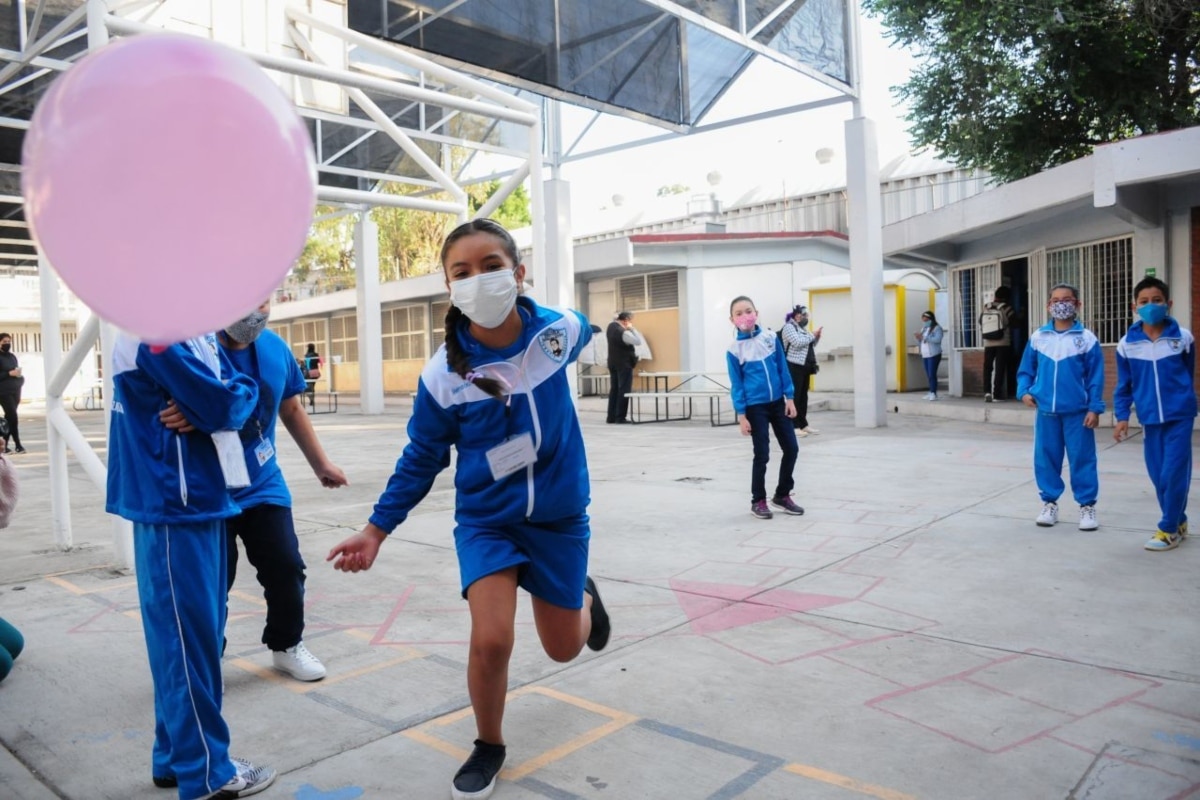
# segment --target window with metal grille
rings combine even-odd
[[[952,318],[946,326],[952,333],[954,348],[972,348],[982,346],[982,340],[979,334],[979,317],[986,300],[999,284],[1000,278],[1000,270],[998,262],[959,268],[951,271],[951,290]]]
[[[293,352],[297,358],[303,357],[309,343],[314,344],[319,352],[323,349],[327,336],[327,322],[323,319],[314,320],[296,321],[291,323],[291,333],[292,337],[289,341]]]
[[[15,331],[11,334],[12,338],[12,351],[19,353],[38,353],[42,352],[42,338],[40,332],[32,331]]]
[[[414,359],[425,360],[425,305],[413,305],[382,310],[382,339],[384,360],[405,360]]]
[[[60,337],[62,352],[64,353],[68,352],[78,338],[78,333],[75,331],[64,331],[60,333]]]
[[[356,363],[358,359],[357,340],[357,314],[344,315],[330,319],[330,356],[340,358],[342,362]]]
[[[449,301],[439,301],[431,304],[430,319],[430,336],[432,349],[435,350],[445,341],[445,318],[450,306]]]
[[[617,311],[632,311],[665,309],[678,307],[678,280],[677,273],[672,271],[655,273],[621,278],[617,280]]]
[[[1065,283],[1078,287],[1080,291],[1082,324],[1094,332],[1101,344],[1117,344],[1131,323],[1130,304],[1132,300],[1133,274],[1133,238],[1129,236],[1099,242],[1047,251],[1046,256],[1047,294],[1054,285]]]

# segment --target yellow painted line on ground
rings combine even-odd
[[[509,769],[502,770],[502,777],[511,781],[517,781],[547,766],[564,758],[578,750],[599,740],[638,720],[634,715],[622,714],[620,718],[615,719]]]
[[[785,770],[803,777],[833,785],[883,800],[917,800],[914,796],[883,787],[867,783],[845,776],[803,764],[789,764],[784,767]]]
[[[609,722],[590,730],[571,740],[561,744],[522,763],[503,770],[500,777],[510,781],[519,780],[637,721],[637,716],[623,712],[574,696],[543,687],[527,686],[508,693],[507,702],[528,694],[539,694],[608,718]],[[442,728],[460,721],[473,715],[473,709],[467,707],[428,721],[417,728],[404,731],[404,735],[458,760],[464,760],[469,756],[469,752],[427,732],[431,728]]]
[[[383,662],[368,665],[359,669],[326,677],[320,681],[310,682],[299,682],[276,671],[271,667],[266,667],[244,658],[229,659],[229,663],[266,680],[276,683],[295,693],[304,694],[410,661],[427,656],[421,651],[410,648],[399,657]]]
[[[70,581],[56,575],[44,576],[44,580],[53,584],[73,594],[80,596],[124,589],[131,587],[136,587],[136,579],[117,583],[107,583],[92,589],[85,589]]]

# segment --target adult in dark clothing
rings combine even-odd
[[[1014,314],[1010,301],[1010,289],[1004,285],[995,290],[992,302],[984,306],[984,311],[980,318],[981,330],[984,330],[983,346],[984,350],[984,401],[989,402],[1007,400],[1015,387],[1009,384],[1009,366],[1012,350],[1011,328],[1013,324]],[[988,339],[983,324],[983,317],[988,314],[999,314],[1003,335]]]
[[[21,443],[18,424],[18,408],[21,401],[21,393],[24,381],[16,355],[12,351],[12,336],[7,333],[0,333],[0,408],[8,425],[9,433],[5,438],[2,452],[8,452],[9,436],[14,446],[14,452],[19,454],[26,452]]]
[[[610,390],[607,409],[606,423],[628,423],[628,394],[632,388],[633,369],[637,361],[635,347],[642,342],[641,336],[633,327],[633,312],[622,311],[608,327],[606,333],[608,348],[608,368],[610,375]]]
[[[816,362],[814,348],[820,339],[823,328],[819,328],[812,332],[808,332],[809,315],[806,306],[797,305],[787,316],[781,333],[784,345],[787,364],[794,388],[794,401],[797,413],[792,421],[798,437],[803,438],[820,432],[810,427],[807,418],[809,381],[815,370]]]

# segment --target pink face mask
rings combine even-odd
[[[735,326],[740,330],[747,332],[752,332],[757,324],[757,312],[751,312],[738,317],[735,322]]]

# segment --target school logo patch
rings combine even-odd
[[[538,336],[538,343],[545,354],[557,363],[562,363],[567,358],[568,346],[567,333],[565,327],[552,327],[541,332]]]

